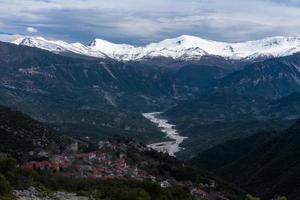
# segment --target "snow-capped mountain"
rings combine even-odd
[[[17,39],[9,42],[19,45],[23,45],[26,46],[35,47],[46,50],[56,53],[65,52],[72,52],[78,54],[95,57],[101,58],[105,58],[106,56],[100,51],[95,51],[84,45],[80,43],[69,43],[59,40],[55,41],[51,40],[48,40],[42,37],[21,37]]]
[[[60,40],[56,41],[50,40],[40,37],[26,37],[22,36],[9,42],[19,45],[24,45],[43,49],[58,53],[63,52],[72,52],[78,54],[101,58],[105,58],[107,57],[121,61],[132,61],[162,57],[183,60],[199,60],[203,55],[219,56],[228,59],[236,60],[247,59],[254,59],[262,57],[280,57],[294,54],[295,53],[300,52],[300,37],[271,37],[260,40],[236,43],[227,43],[208,40],[193,36],[184,35],[171,39],[167,39],[157,43],[152,43],[145,46],[136,47],[131,45],[123,44],[116,44],[100,39],[96,39],[88,45],[86,45],[79,43],[68,43]]]

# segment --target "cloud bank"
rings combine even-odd
[[[116,42],[124,42],[138,45],[184,34],[195,35],[208,39],[234,42],[257,39],[264,37],[278,35],[293,36],[300,35],[300,0],[228,0],[226,1],[218,0],[116,0],[112,1],[100,0],[0,0],[0,31],[21,34],[33,34],[37,32],[46,37],[71,41],[78,41],[86,43],[97,37]]]

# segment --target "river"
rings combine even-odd
[[[160,128],[163,133],[166,133],[166,139],[168,139],[168,141],[164,141],[150,144],[147,146],[153,149],[158,151],[167,153],[171,156],[175,157],[175,153],[179,152],[180,151],[184,149],[179,145],[188,137],[186,137],[180,136],[179,132],[175,129],[175,125],[169,123],[168,120],[164,119],[160,116],[161,112],[154,112],[150,113],[143,113],[142,115],[149,120],[154,123]]]

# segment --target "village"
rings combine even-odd
[[[171,177],[167,177],[155,176],[143,168],[147,166],[149,161],[143,160],[139,162],[133,161],[131,157],[127,153],[133,150],[140,153],[151,151],[151,148],[132,142],[126,143],[123,141],[113,142],[108,140],[106,141],[100,141],[97,146],[96,150],[89,152],[80,152],[78,143],[76,142],[68,146],[66,150],[60,154],[56,154],[50,151],[42,150],[29,152],[29,154],[33,159],[20,165],[21,168],[46,172],[52,174],[70,178],[94,178],[106,180],[106,179],[121,178],[119,179],[125,178],[139,180],[147,180],[159,183],[160,186],[164,188],[172,186],[181,186],[189,189],[191,194],[198,200],[211,199],[215,199],[228,200],[222,193],[216,191],[216,185],[214,180],[212,180],[208,183],[204,183],[196,184],[190,181],[178,181]]]

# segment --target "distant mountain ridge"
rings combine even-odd
[[[18,45],[22,45],[39,48],[53,52],[60,53],[67,52],[71,52],[82,55],[100,58],[111,58],[120,61],[134,61],[151,59],[156,58],[171,58],[171,59],[187,61],[192,60],[199,60],[204,56],[215,56],[225,58],[231,60],[249,60],[273,57],[280,57],[294,54],[300,52],[300,37],[283,37],[281,36],[265,38],[260,40],[244,42],[234,43],[219,42],[210,40],[203,39],[198,37],[186,35],[183,35],[176,38],[168,39],[155,43],[151,43],[145,46],[140,46],[138,47],[126,44],[116,44],[100,39],[96,39],[88,45],[86,45],[79,43],[69,43],[59,40],[49,40],[42,37],[26,36],[12,36],[10,42]],[[8,36],[4,37],[2,33],[2,37],[0,36],[0,41],[3,37],[7,41]]]

